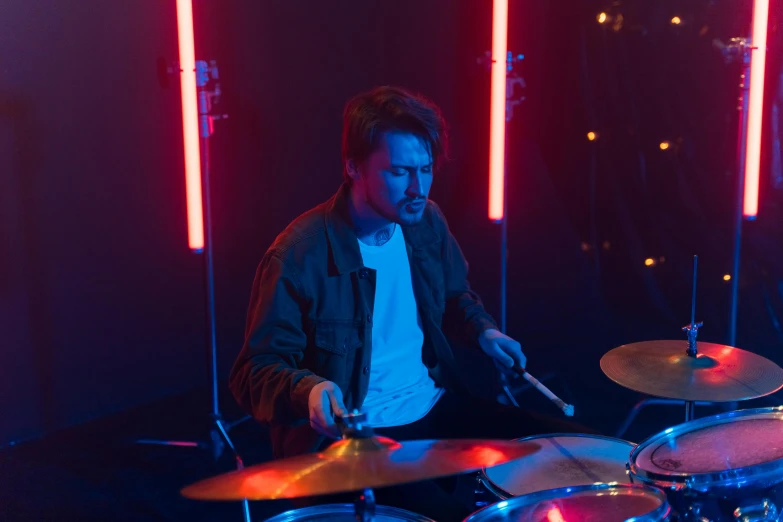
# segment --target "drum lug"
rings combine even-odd
[[[776,506],[768,499],[763,499],[758,503],[739,507],[734,510],[734,519],[738,522],[777,522],[779,519],[779,512]]]
[[[695,502],[687,505],[687,511],[681,514],[682,515],[676,519],[682,522],[712,522],[707,518],[702,516],[701,513],[702,506],[699,502]]]

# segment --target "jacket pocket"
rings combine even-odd
[[[364,345],[359,336],[358,329],[353,321],[340,322],[330,321],[317,321],[315,328],[314,342],[317,347],[326,351],[337,354],[345,354]]]

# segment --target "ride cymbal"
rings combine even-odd
[[[766,358],[738,348],[705,342],[697,342],[697,357],[687,355],[688,342],[680,340],[654,340],[624,345],[613,349],[604,355],[600,361],[601,369],[610,379],[624,387],[653,396],[690,401],[725,402],[745,400],[761,397],[779,391],[783,386],[783,369]]]

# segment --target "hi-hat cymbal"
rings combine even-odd
[[[201,481],[184,488],[181,492],[185,497],[202,500],[269,500],[351,492],[412,482],[474,471],[506,462],[535,453],[541,447],[533,442],[465,439],[445,440],[423,440],[399,443],[384,437],[372,437],[360,439],[341,439],[322,452],[268,462]]]
[[[783,388],[783,369],[762,356],[734,347],[704,342],[697,342],[697,357],[691,357],[686,354],[689,342],[678,340],[657,340],[624,345],[613,349],[604,355],[600,362],[602,370],[610,379],[624,387],[650,395],[687,401],[729,402],[758,398],[775,392]]]

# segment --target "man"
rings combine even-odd
[[[438,438],[518,438],[532,433],[574,431],[564,424],[537,418],[525,411],[470,397],[457,376],[454,350],[479,350],[505,367],[525,366],[526,358],[518,342],[500,332],[467,281],[467,263],[438,206],[427,199],[436,173],[447,155],[447,130],[439,109],[427,99],[396,87],[380,87],[351,99],[345,106],[343,136],[344,183],[332,198],[294,220],[266,252],[255,277],[247,321],[246,342],[232,370],[229,384],[237,401],[270,429],[275,458],[317,451],[340,436],[334,419],[355,408],[364,410],[377,433],[399,440]],[[452,346],[443,331],[458,329],[472,346]],[[418,502],[413,510],[440,520],[457,512],[429,511]],[[434,504],[446,502],[430,489],[424,497]],[[410,509],[412,494],[405,492],[408,503],[396,503]]]

